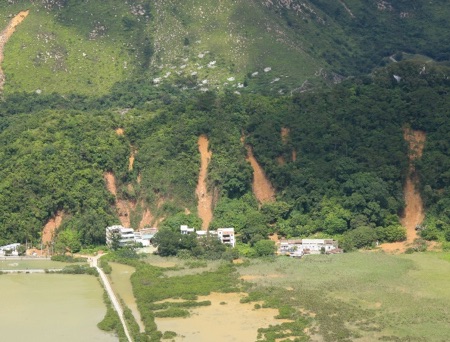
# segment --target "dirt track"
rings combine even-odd
[[[4,56],[4,48],[7,42],[12,35],[15,31],[16,27],[28,16],[30,10],[25,10],[27,11],[22,11],[13,18],[6,27],[0,34],[0,91],[2,90],[5,82],[5,76],[1,66]]]
[[[212,152],[208,150],[209,142],[206,136],[201,135],[198,140],[198,145],[201,158],[201,162],[196,193],[198,200],[198,214],[202,221],[202,230],[207,230],[211,221],[212,221],[213,215],[212,209],[213,203],[213,196],[208,192],[207,183],[207,172],[210,161],[212,157]]]

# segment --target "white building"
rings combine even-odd
[[[235,248],[235,239],[234,228],[220,228],[216,230],[195,230],[195,228],[190,228],[186,225],[181,225],[180,230],[181,234],[190,234],[195,232],[198,238],[209,236],[216,236],[223,244],[227,244]]]
[[[147,247],[151,245],[151,242],[154,236],[158,231],[158,229],[156,228],[145,228],[138,231],[134,232],[135,238],[135,242],[138,243],[142,244],[143,247]]]
[[[156,228],[145,228],[135,232],[132,228],[126,228],[122,226],[118,225],[114,225],[106,228],[106,241],[108,246],[110,247],[112,243],[114,235],[117,234],[119,238],[119,246],[122,247],[128,245],[132,245],[135,243],[140,243],[144,247],[150,246],[153,236],[157,233],[158,229]]]
[[[185,235],[195,232],[195,228],[190,228],[186,225],[182,225],[181,224],[180,229],[181,234],[185,234]]]
[[[217,228],[217,233],[218,237],[223,244],[227,244],[233,247],[235,247],[235,235],[234,228],[219,228],[218,230]]]
[[[295,239],[290,240],[281,240],[279,245],[278,254],[285,255],[297,256],[301,256],[305,254],[319,254],[324,253],[326,254],[339,252],[338,242],[332,239]]]
[[[106,242],[109,247],[111,247],[113,240],[115,236],[118,236],[118,242],[120,247],[122,247],[128,245],[133,245],[135,242],[135,237],[134,230],[131,228],[126,228],[120,225],[115,225],[106,228]]]
[[[7,253],[10,255],[14,256],[18,256],[18,249],[21,244],[19,243],[13,243],[15,244],[3,245],[5,246],[0,246],[0,255],[6,255]]]

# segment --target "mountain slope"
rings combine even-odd
[[[141,77],[159,83],[174,83],[183,88],[193,88],[205,91],[224,88],[285,93],[299,88],[304,89],[319,82],[338,82],[345,76],[369,72],[373,67],[406,57],[410,54],[421,54],[439,60],[448,60],[450,55],[449,47],[441,42],[449,40],[448,6],[443,2],[365,0],[361,1],[289,0],[226,0],[214,1],[136,0],[125,3],[121,1],[67,1],[59,0],[23,1],[15,0],[0,8],[0,23],[5,27],[10,16],[24,9],[30,9],[30,15],[6,46],[4,67],[8,81],[4,92],[27,91],[94,94],[106,94],[115,82]]]

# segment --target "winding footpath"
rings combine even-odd
[[[129,342],[133,341],[129,332],[123,315],[123,311],[121,306],[118,300],[106,275],[100,267],[98,267],[98,259],[105,254],[101,254],[103,255],[98,255],[94,257],[89,257],[89,263],[91,267],[95,267],[99,274],[102,283],[107,293],[114,308],[117,313],[122,324],[126,336]]]

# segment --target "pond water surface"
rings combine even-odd
[[[106,312],[106,307],[103,301],[103,289],[95,276],[81,275],[39,274],[5,274],[0,276],[0,332],[2,341],[19,341],[74,342],[83,341],[118,342],[117,337],[97,329],[97,323],[102,320]]]

